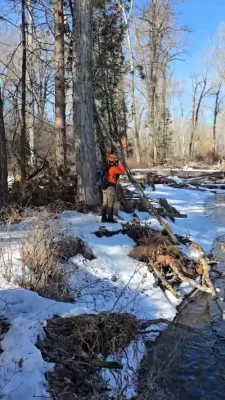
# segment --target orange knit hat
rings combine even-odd
[[[116,162],[118,158],[117,157],[115,154],[109,154],[107,157],[107,161],[110,162]]]

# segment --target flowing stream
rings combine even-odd
[[[220,400],[225,399],[225,313],[223,314],[223,309],[225,312],[225,303],[222,298],[225,298],[225,277],[220,277],[216,274],[214,283],[216,288],[221,289],[217,296],[222,297],[215,302],[210,295],[200,293],[180,312],[177,318],[177,322],[185,325],[191,329],[186,329],[179,327],[172,327],[163,332],[155,343],[152,344],[144,361],[140,389],[142,394],[140,398],[159,400]],[[205,212],[212,218],[220,223],[225,223],[225,195],[218,195],[206,203]],[[225,245],[225,238],[219,238],[214,244],[213,253],[218,259],[218,264],[215,269],[221,272],[225,272],[225,254],[221,251]],[[147,394],[143,398],[143,393]]]

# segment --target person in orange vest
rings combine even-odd
[[[116,189],[119,178],[120,175],[124,175],[126,171],[125,167],[121,162],[119,163],[117,156],[114,154],[109,154],[107,157],[107,166],[102,174],[102,189],[103,195],[102,218],[102,222],[104,223],[108,222],[113,223],[117,222],[113,218],[115,199],[116,201]]]

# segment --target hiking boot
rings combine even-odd
[[[107,222],[110,223],[117,223],[117,221],[112,218],[108,218]]]
[[[102,211],[102,221],[100,222],[104,223],[108,222],[107,211],[107,207],[105,206],[103,206]]]
[[[108,214],[107,212],[108,216],[108,222],[112,222],[114,220],[113,217],[113,208],[112,207],[108,207]]]

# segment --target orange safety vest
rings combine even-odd
[[[111,185],[112,184],[116,185],[118,181],[119,177],[119,175],[124,175],[126,171],[126,170],[123,164],[122,163],[117,167],[118,166],[113,166],[109,168],[108,181]]]

